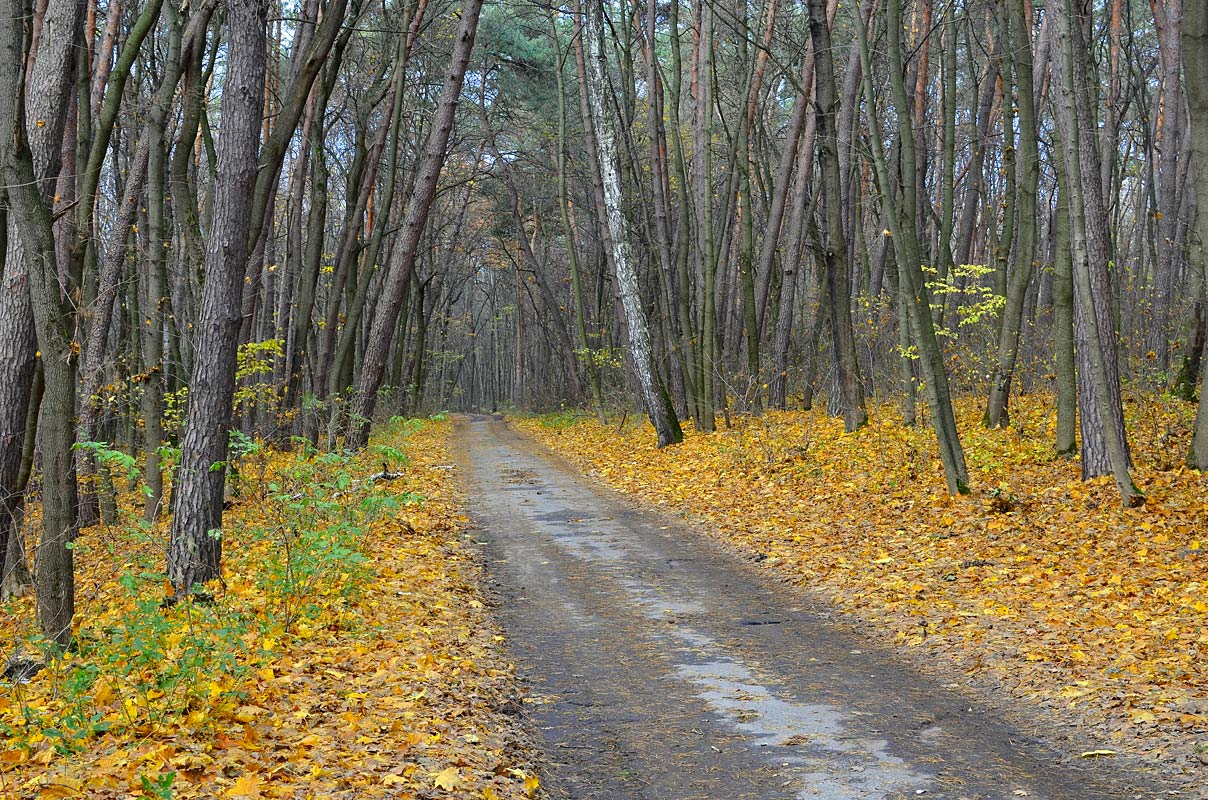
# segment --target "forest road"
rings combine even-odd
[[[669,517],[635,509],[494,417],[475,417],[459,424],[459,460],[469,497],[469,507],[499,607],[497,613],[520,671],[532,688],[528,713],[540,731],[551,771],[542,780],[552,797],[580,800],[744,800],[926,798],[933,800],[1114,800],[1163,797],[1165,792],[1140,773],[1126,773],[1106,761],[1062,753],[1000,719],[958,688],[922,676],[832,618],[826,604],[761,580],[753,568]]]

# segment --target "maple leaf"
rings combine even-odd
[[[245,774],[236,780],[236,781],[227,791],[225,796],[229,798],[249,798],[252,800],[256,800],[261,797],[261,783],[259,777],[253,774]]]
[[[434,785],[447,791],[452,791],[462,784],[460,772],[456,767],[449,767],[437,773],[432,773]]]

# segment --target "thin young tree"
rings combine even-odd
[[[910,328],[917,346],[924,379],[924,387],[939,448],[948,490],[951,494],[967,493],[969,478],[956,425],[946,369],[935,331],[923,275],[917,229],[914,138],[904,81],[901,42],[901,9],[897,0],[888,0],[886,18],[890,86],[897,117],[901,183],[901,189],[896,196],[875,113],[878,108],[866,25],[860,19],[856,27],[858,44],[863,70],[863,83],[867,112],[874,117],[870,125],[873,161],[883,201],[892,205],[886,213]]]
[[[1198,199],[1195,231],[1198,239],[1197,259],[1202,265],[1208,252],[1208,3],[1190,2],[1185,5],[1182,23],[1182,56],[1191,126],[1190,130],[1196,194]],[[1187,459],[1188,466],[1202,470],[1208,469],[1208,392],[1201,386],[1193,437]]]
[[[838,99],[834,74],[832,42],[823,0],[808,0],[809,26],[816,64],[815,83],[815,111],[818,151],[821,170],[820,204],[824,228],[819,246],[826,278],[834,353],[839,387],[843,396],[843,410],[846,431],[851,432],[866,424],[867,419],[851,321],[850,272],[848,249],[842,216],[836,122]]]

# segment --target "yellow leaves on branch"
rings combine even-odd
[[[977,493],[967,499],[947,497],[933,434],[925,427],[903,429],[893,407],[876,410],[868,427],[850,435],[823,413],[772,413],[756,418],[738,418],[732,429],[701,436],[690,428],[684,445],[657,450],[650,427],[632,422],[622,430],[587,420],[518,420],[522,427],[615,488],[662,507],[689,512],[767,567],[873,623],[900,645],[941,653],[971,675],[984,675],[995,685],[1104,726],[1111,737],[1143,750],[1186,746],[1196,729],[1208,728],[1208,555],[1201,544],[1208,526],[1208,494],[1203,476],[1181,465],[1194,408],[1143,401],[1126,403],[1137,480],[1150,494],[1145,508],[1121,510],[1109,478],[1081,482],[1078,464],[1053,456],[1053,399],[1033,394],[1013,400],[1011,430],[989,431],[980,426],[981,402],[959,403],[960,430]]]

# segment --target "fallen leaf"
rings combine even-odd
[[[461,778],[459,770],[454,767],[449,767],[437,773],[433,773],[433,781],[436,786],[447,791],[452,791],[461,785]]]

